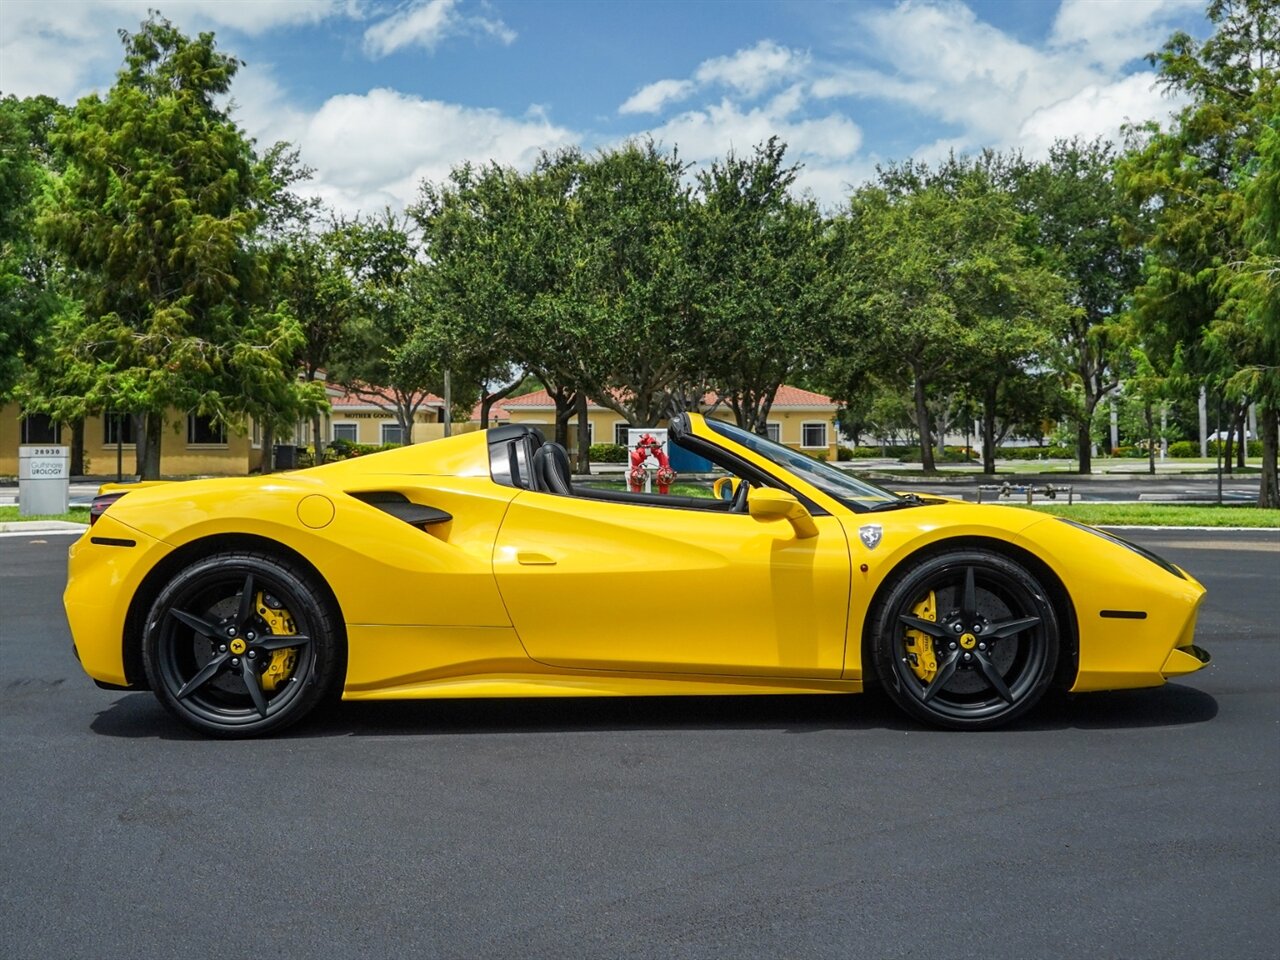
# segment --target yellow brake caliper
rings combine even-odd
[[[921,631],[909,628],[905,633],[906,639],[907,661],[913,672],[927,684],[932,681],[937,672],[937,662],[930,637]],[[923,620],[936,621],[936,597],[933,591],[912,610],[914,615]]]
[[[272,651],[270,661],[260,675],[263,691],[272,692],[291,675],[296,664],[298,652],[298,647],[280,649]],[[256,593],[255,604],[258,615],[266,622],[272,635],[292,635],[298,633],[292,616],[287,610],[267,606],[264,591]]]

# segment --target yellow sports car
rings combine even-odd
[[[1203,589],[1188,573],[1139,547],[1090,527],[1016,508],[898,495],[735,426],[687,413],[670,423],[669,440],[714,465],[714,485],[651,495],[574,480],[565,451],[529,427],[505,426],[282,475],[194,481],[109,490],[94,503],[94,525],[71,547],[65,604],[79,659],[91,678],[107,689],[150,689],[178,719],[214,736],[249,736],[280,730],[330,698],[351,699],[859,692],[874,681],[913,717],[939,726],[979,730],[1009,721],[1031,708],[1052,684],[1075,691],[1154,686],[1209,663],[1192,636]]]

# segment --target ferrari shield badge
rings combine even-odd
[[[860,539],[868,549],[875,549],[881,541],[882,535],[882,527],[878,524],[868,524],[860,527],[859,532]]]

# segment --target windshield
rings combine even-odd
[[[892,505],[919,503],[917,499],[906,499],[873,483],[863,480],[793,449],[725,422],[708,418],[704,421],[715,432],[730,439],[789,471],[852,509],[860,511],[886,508]]]

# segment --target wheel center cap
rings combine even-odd
[[[971,633],[964,633],[960,638],[960,644],[963,649],[968,650],[972,650],[976,645],[977,641],[975,635]]]
[[[247,647],[246,641],[238,637],[231,641],[229,646],[232,653],[238,655],[243,654]]]

